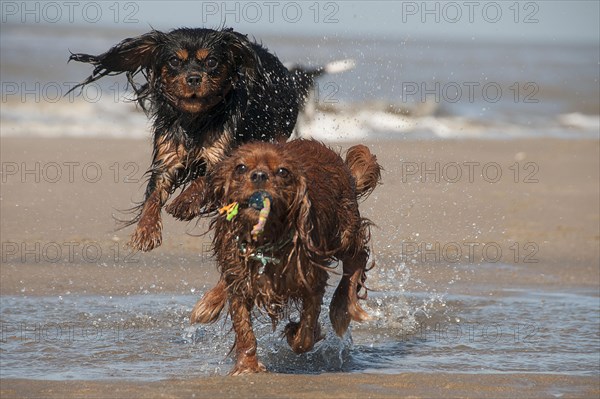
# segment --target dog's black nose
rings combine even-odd
[[[201,81],[201,76],[199,75],[192,75],[187,77],[187,84],[190,86],[196,87],[196,86],[200,85]]]
[[[251,173],[250,178],[251,181],[256,184],[264,182],[268,180],[268,174],[265,172],[261,170],[256,170]]]

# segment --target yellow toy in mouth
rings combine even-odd
[[[272,200],[271,196],[266,191],[257,191],[251,195],[248,201],[248,206],[260,211],[258,223],[254,225],[251,233],[253,240],[257,240],[259,235],[263,233],[267,219],[270,213]],[[239,202],[234,202],[219,209],[219,214],[226,214],[226,218],[229,222],[238,214],[239,208]]]

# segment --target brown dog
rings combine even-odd
[[[191,317],[192,322],[214,322],[227,302],[235,333],[236,364],[230,374],[238,374],[265,371],[256,354],[256,340],[252,326],[251,313],[254,305],[265,312],[275,323],[285,316],[290,304],[296,304],[301,312],[299,322],[290,322],[285,328],[286,340],[296,353],[308,352],[322,338],[318,320],[330,268],[335,261],[343,261],[343,275],[331,301],[329,314],[334,329],[339,336],[345,333],[351,320],[360,321],[369,318],[357,301],[366,297],[365,281],[369,251],[368,247],[370,222],[359,215],[358,199],[369,194],[380,181],[380,167],[367,147],[360,145],[349,148],[345,163],[339,155],[319,142],[307,140],[297,140],[282,144],[250,143],[237,149],[208,175],[208,198],[214,209],[221,207],[224,214],[215,217],[211,225],[214,232],[214,248],[221,275],[220,282],[195,305]]]

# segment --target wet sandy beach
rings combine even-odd
[[[127,368],[117,369],[114,377],[101,371],[94,377],[95,352],[77,348],[86,360],[84,378],[78,378],[75,370],[66,380],[44,376],[34,365],[37,352],[48,369],[61,364],[61,351],[48,343],[20,335],[14,327],[25,320],[29,323],[67,322],[81,316],[87,323],[96,314],[82,302],[82,314],[55,314],[40,308],[27,315],[25,307],[64,299],[75,308],[81,298],[136,298],[136,300],[177,297],[176,325],[167,334],[178,334],[195,299],[216,281],[218,275],[210,258],[210,236],[202,236],[206,223],[181,223],[164,214],[163,246],[146,254],[130,254],[123,247],[132,228],[116,231],[112,216],[141,198],[151,145],[141,140],[49,139],[1,138],[2,173],[1,210],[2,260],[0,271],[2,376],[1,397],[212,397],[348,397],[595,397],[600,393],[599,372],[598,290],[600,286],[599,143],[595,140],[530,139],[505,141],[382,141],[369,144],[385,169],[382,185],[361,206],[361,212],[378,226],[371,233],[376,266],[369,279],[374,292],[367,307],[379,321],[353,329],[354,346],[349,346],[352,368],[319,372],[303,364],[297,372],[286,370],[275,353],[266,353],[277,373],[239,378],[222,377],[231,363],[219,362],[220,372],[176,372],[128,375]],[[371,347],[382,357],[398,337],[423,322],[430,327],[441,321],[475,318],[504,327],[516,321],[535,326],[536,344],[510,347],[516,363],[492,364],[501,357],[493,348],[466,341],[452,347],[424,346],[413,353],[405,351],[380,370],[367,355]],[[203,360],[201,346],[196,346],[188,360],[217,367],[213,360]],[[457,355],[473,350],[482,360],[472,368],[463,367],[469,362]],[[170,316],[156,308],[150,314],[165,323]],[[62,363],[78,368],[74,358],[63,358]],[[43,357],[51,348],[53,361]],[[541,357],[528,360],[529,352]]]

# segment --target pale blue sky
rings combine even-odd
[[[459,1],[285,1],[262,0],[251,1],[152,1],[38,2],[2,1],[2,22],[35,22],[36,12],[39,21],[66,24],[118,25],[144,31],[150,26],[166,30],[180,26],[199,27],[231,26],[242,32],[258,35],[267,33],[321,35],[358,36],[372,35],[379,37],[410,39],[441,37],[451,39],[485,40],[583,42],[599,42],[600,1],[596,0],[582,1],[553,0],[531,1],[524,0],[492,1],[463,0]]]
[[[234,26],[242,31],[261,33],[279,32],[284,33],[332,34],[356,36],[370,34],[379,36],[416,38],[429,36],[468,39],[497,39],[579,41],[599,41],[600,2],[595,0],[587,1],[523,1],[510,0],[506,1],[323,1],[262,1],[238,2],[204,1],[199,2],[185,1],[152,1],[139,3],[139,20],[164,29],[179,26],[219,25],[225,19],[227,26]]]

